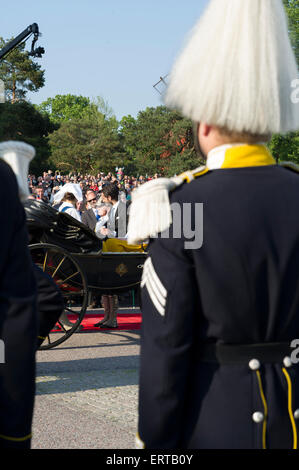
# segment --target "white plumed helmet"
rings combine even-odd
[[[211,0],[204,13],[194,28],[185,46],[173,66],[165,96],[165,104],[180,111],[195,122],[201,121],[237,132],[245,132],[262,135],[268,135],[274,133],[283,133],[299,129],[299,103],[291,99],[298,76],[298,69],[289,38],[286,14],[281,0]]]

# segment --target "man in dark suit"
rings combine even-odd
[[[82,213],[81,217],[82,223],[86,224],[93,232],[97,223],[101,217],[96,206],[98,201],[96,193],[92,190],[87,190],[85,197],[86,199],[86,203],[87,209]],[[96,308],[100,302],[98,296],[93,296],[90,304],[88,308]]]
[[[104,226],[100,231],[100,233],[105,236],[111,238],[125,238],[127,233],[128,215],[128,204],[124,202],[119,199],[119,190],[116,184],[111,183],[104,186],[102,192],[102,202],[111,205],[108,221],[105,228]]]
[[[127,204],[119,199],[119,189],[115,183],[110,183],[103,187],[101,199],[103,203],[110,205],[110,209],[107,224],[106,222],[106,227],[102,227],[99,231],[99,236],[111,238],[125,238],[127,231],[128,215]],[[117,295],[102,295],[102,303],[105,312],[105,316],[103,320],[95,324],[94,326],[102,328],[117,328],[117,317],[118,299]]]
[[[89,227],[93,232],[95,229],[96,224],[100,218],[98,214],[96,206],[97,202],[97,196],[95,192],[91,190],[88,190],[86,194],[86,201],[88,209],[83,212],[82,215],[82,223],[83,223]]]

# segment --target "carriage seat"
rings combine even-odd
[[[30,243],[48,243],[60,246],[72,253],[80,253],[97,254],[101,252],[102,248],[102,241],[84,224],[78,221],[66,213],[61,213],[56,209],[42,201],[28,199],[24,205],[30,239]]]

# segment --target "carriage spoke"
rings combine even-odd
[[[46,252],[43,264],[43,270],[45,273],[46,263],[47,257],[48,255],[48,251],[46,251]]]
[[[60,280],[56,281],[56,284],[60,285],[61,284],[65,283],[65,282],[73,277],[78,274],[79,274],[79,271],[76,272],[69,276],[65,279],[64,280]]]
[[[86,311],[88,299],[88,288],[86,278],[79,264],[71,253],[64,252],[64,249],[54,245],[42,243],[30,246],[33,261],[42,271],[47,273],[54,281],[58,288],[63,298],[65,304],[64,309],[65,315],[70,317],[69,321],[64,321],[63,318],[57,320],[56,324],[48,334],[39,348],[39,350],[45,350],[50,349],[62,343],[75,332],[83,318]]]
[[[53,279],[55,275],[63,263],[66,258],[66,257],[65,255],[57,267],[52,275],[52,277]]]

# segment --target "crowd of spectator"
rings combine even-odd
[[[79,184],[82,190],[83,194],[86,194],[87,190],[92,189],[97,195],[101,192],[104,185],[110,183],[115,183],[118,187],[121,195],[123,199],[129,201],[131,198],[131,193],[134,189],[147,181],[160,177],[157,173],[152,176],[145,175],[147,176],[140,175],[139,177],[129,176],[124,173],[122,168],[118,168],[114,174],[110,172],[106,174],[102,172],[97,173],[96,175],[86,174],[82,174],[73,172],[66,175],[63,175],[58,172],[54,172],[50,170],[43,172],[43,176],[38,176],[31,174],[28,175],[28,182],[31,198],[43,201],[47,203],[53,204],[55,192],[56,194],[64,184],[69,183]]]

